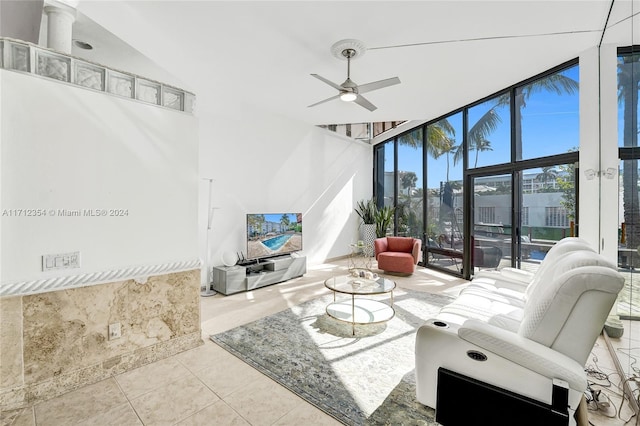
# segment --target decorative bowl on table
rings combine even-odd
[[[349,273],[350,277],[361,278],[367,280],[375,280],[379,277],[378,276],[377,274],[369,270],[356,268],[357,269],[352,269]]]

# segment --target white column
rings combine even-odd
[[[618,197],[619,193],[618,182],[617,121],[617,94],[616,47],[611,45],[603,45],[600,49],[594,47],[580,54],[580,149],[579,202],[580,213],[579,218],[579,236],[587,240],[602,254],[612,262],[617,262]],[[615,168],[615,177],[611,179],[604,176],[608,168]],[[584,173],[589,170],[596,173],[590,178]]]
[[[600,226],[601,230],[600,252],[612,262],[617,265],[618,255],[618,238],[619,214],[618,210],[620,190],[619,186],[618,133],[618,95],[617,72],[617,49],[615,45],[606,44],[601,46],[600,53],[600,166],[601,174],[600,178],[601,192]],[[614,176],[606,178],[606,172],[609,168],[615,170]]]
[[[71,8],[60,6],[62,7],[48,5],[44,9],[47,16],[47,47],[61,52],[70,54],[72,46],[72,27],[75,20],[75,11]]]
[[[593,170],[596,174],[600,169],[600,117],[599,80],[600,76],[599,69],[599,52],[597,47],[592,47],[579,55],[579,70],[580,94],[579,98],[580,112],[579,180],[579,236],[587,240],[597,251],[600,246],[600,190],[598,177],[587,178],[584,170]]]

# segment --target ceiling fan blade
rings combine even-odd
[[[377,109],[378,108],[374,105],[372,103],[362,96],[358,94],[357,98],[353,101],[357,104],[369,110],[369,111],[373,111]]]
[[[339,98],[341,94],[337,94],[339,95],[336,95],[318,102],[310,105],[307,107],[311,107],[330,101]]]
[[[311,74],[311,75],[327,84],[336,89],[340,91],[344,90],[342,87],[321,76],[317,74]]]
[[[400,80],[397,76],[396,77],[390,78],[360,85],[358,87],[358,93],[366,93],[371,91],[398,84],[400,84]]]

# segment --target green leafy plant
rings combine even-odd
[[[385,237],[387,232],[394,218],[395,207],[389,206],[385,206],[377,211],[375,215],[376,235],[378,238]]]
[[[376,203],[374,199],[367,200],[361,200],[357,202],[355,210],[358,215],[362,220],[364,224],[375,224],[376,222],[377,207]]]

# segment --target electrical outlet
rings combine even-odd
[[[80,268],[80,251],[65,253],[57,254],[42,255],[42,271],[46,271],[59,269]]]
[[[114,324],[109,324],[108,328],[109,340],[111,340],[116,339],[121,337],[121,324],[119,323],[112,323]]]

